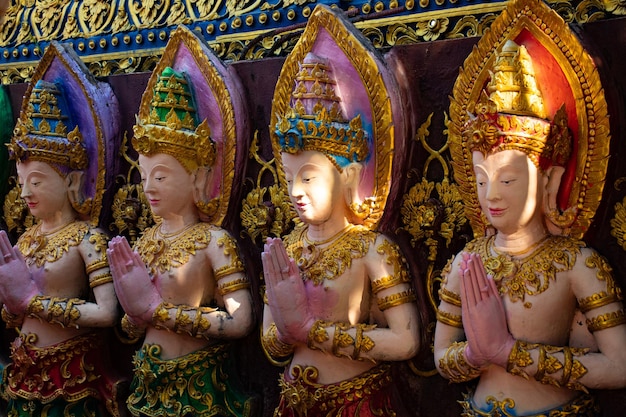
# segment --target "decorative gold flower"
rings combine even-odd
[[[416,34],[422,37],[426,41],[433,41],[439,38],[441,34],[447,30],[449,23],[449,18],[441,18],[439,19],[431,19],[427,21],[418,22],[417,27]]]

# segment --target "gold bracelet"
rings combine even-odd
[[[482,373],[480,369],[469,364],[465,358],[465,349],[467,345],[466,341],[462,342],[453,342],[451,346],[448,347],[444,355],[439,361],[439,367],[442,374],[452,382],[457,383],[466,382],[476,378]]]
[[[155,328],[161,330],[167,329],[166,323],[170,320],[169,308],[170,309],[177,307],[170,303],[165,302],[161,302],[154,311],[152,317],[152,323]]]
[[[26,314],[32,317],[40,318],[39,315],[40,312],[44,311],[45,308],[43,304],[44,299],[50,301],[50,297],[49,297],[39,295],[32,298],[29,303],[26,310]]]
[[[329,337],[326,328],[333,323],[322,320],[317,320],[312,326],[308,333],[307,340],[307,345],[310,349],[315,350],[324,350],[314,344],[321,345],[329,339]]]
[[[35,317],[41,320],[40,313],[46,312],[46,321],[49,323],[58,324],[64,327],[72,326],[78,328],[77,322],[81,315],[80,310],[75,306],[87,303],[86,301],[76,298],[53,297],[43,296],[35,296],[29,303],[27,310],[27,314],[32,317]],[[44,305],[44,301],[48,301],[48,305]]]
[[[218,291],[221,296],[234,292],[241,289],[246,289],[250,287],[250,283],[246,276],[223,284],[218,284]]]
[[[196,315],[189,334],[193,337],[204,337],[202,333],[206,332],[211,326],[211,322],[203,317],[203,312],[201,308],[195,310]],[[201,331],[200,335],[197,334]]]
[[[573,357],[582,356],[590,350],[586,348],[582,348],[560,347],[542,344],[524,342],[517,340],[508,359],[507,370],[510,374],[521,376],[529,380],[529,376],[524,368],[528,367],[534,363],[530,351],[538,349],[537,371],[535,372],[534,379],[544,384],[587,392],[587,388],[577,381],[588,372],[581,362]],[[561,379],[557,379],[555,375],[558,371],[562,371]],[[563,362],[554,354],[563,353]]]
[[[361,352],[368,352],[372,350],[375,346],[375,342],[371,338],[364,334],[365,332],[373,330],[378,326],[360,323],[356,325],[356,335],[354,341],[354,350],[352,355],[352,359],[359,360],[365,360],[361,356]]]
[[[401,305],[407,303],[414,302],[416,299],[415,295],[412,289],[387,296],[377,300],[378,306],[380,311],[384,311],[390,308]]]
[[[294,351],[294,346],[283,342],[278,339],[277,333],[277,329],[275,323],[271,323],[268,329],[267,333],[263,333],[263,329],[261,326],[261,344],[267,356],[268,354],[270,361],[273,358],[284,358],[290,356]]]
[[[355,340],[347,331],[351,327],[349,323],[340,322],[336,322],[334,328],[334,333],[332,345],[331,350],[332,354],[338,357],[350,357],[350,356],[340,351],[340,349],[344,349],[355,344]]]
[[[509,355],[507,362],[507,372],[519,376],[529,380],[529,376],[524,369],[534,363],[531,355],[529,351],[538,347],[538,344],[530,344],[517,339]]]
[[[593,332],[617,326],[626,323],[626,316],[623,308],[619,310],[615,311],[604,314],[599,315],[593,318],[586,320],[587,326],[589,331]]]
[[[90,277],[89,281],[89,285],[92,289],[98,286],[109,283],[113,281],[112,276],[110,272],[105,272],[107,273],[100,274],[93,277]]]
[[[6,308],[6,306],[3,306],[0,313],[3,321],[6,323],[6,329],[17,329],[22,325],[23,321],[23,316],[15,314],[10,313]]]
[[[121,327],[124,332],[128,335],[130,339],[136,340],[144,336],[145,332],[145,329],[138,326],[134,324],[125,313],[121,321]]]

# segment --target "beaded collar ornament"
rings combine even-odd
[[[154,89],[148,117],[144,120],[139,119],[133,128],[134,132],[132,143],[135,150],[141,154],[148,155],[160,153],[168,154],[176,158],[185,168],[190,173],[201,167],[211,166],[215,160],[216,154],[215,145],[210,136],[211,132],[206,119],[198,124],[194,99],[190,85],[182,72],[178,72],[167,66],[160,75]]]

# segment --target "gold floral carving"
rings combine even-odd
[[[541,42],[557,61],[568,80],[574,96],[579,98],[575,101],[578,126],[579,162],[576,168],[576,180],[572,185],[568,206],[578,209],[578,214],[569,234],[575,238],[580,238],[588,228],[600,202],[608,161],[610,134],[606,102],[598,72],[592,60],[562,18],[541,1],[531,0],[518,0],[510,3],[484,34],[474,50],[466,60],[454,87],[450,107],[450,143],[455,175],[463,199],[466,203],[466,212],[476,237],[483,235],[487,226],[478,203],[469,145],[462,140],[461,133],[468,118],[468,111],[473,111],[472,106],[477,103],[483,87],[490,76],[489,70],[497,50],[506,40],[513,39],[525,29]]]
[[[270,236],[283,236],[288,230],[296,216],[295,212],[288,196],[285,191],[278,183],[278,174],[275,166],[276,158],[266,161],[259,155],[258,136],[258,131],[256,131],[249,149],[249,158],[255,160],[260,166],[256,181],[256,185],[243,199],[240,216],[243,233],[247,234],[256,244],[262,244]],[[274,184],[266,187],[261,186],[263,178],[268,174],[271,175]]]

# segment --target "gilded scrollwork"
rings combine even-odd
[[[626,196],[622,201],[616,203],[614,208],[615,212],[614,218],[610,220],[611,230],[611,235],[616,238],[618,243],[625,252],[626,250]],[[626,177],[617,180],[614,188],[619,189],[619,184],[626,181]]]
[[[80,56],[88,65],[101,68],[99,75],[106,76],[154,69],[135,65],[120,65],[126,56],[149,57],[151,62],[157,62],[171,31],[179,24],[183,24],[203,34],[221,59],[227,60],[259,59],[272,56],[283,56],[292,50],[300,35],[302,26],[310,16],[317,0],[119,0],[115,1],[95,0],[15,0],[7,11],[4,23],[0,29],[0,73],[5,84],[29,81],[30,73],[29,68],[35,66],[48,41],[71,41]],[[402,2],[386,0],[374,4],[364,0],[351,1],[346,12],[355,19],[355,26],[378,48],[444,39],[482,36],[506,2],[487,2],[477,5],[465,0],[406,0]],[[626,14],[626,0],[596,0],[574,1],[550,0],[549,5],[562,16],[566,22],[581,24]]]
[[[288,196],[278,182],[278,174],[275,167],[275,157],[266,162],[259,154],[258,139],[258,133],[256,131],[249,150],[249,157],[257,162],[261,167],[257,176],[256,185],[243,199],[240,217],[243,230],[242,234],[247,234],[254,242],[261,244],[268,236],[283,236],[293,224],[296,214]],[[273,184],[266,187],[261,186],[262,180],[266,174],[272,175]]]

